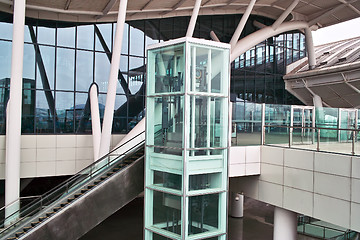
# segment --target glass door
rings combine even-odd
[[[292,131],[290,139],[292,145],[293,144],[312,144],[314,141],[314,134],[315,130],[311,127],[314,127],[315,123],[314,118],[314,107],[302,106],[292,106],[292,121],[291,126],[293,127],[291,133]]]

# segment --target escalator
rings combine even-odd
[[[144,145],[145,135],[142,131],[141,133],[122,144],[108,154],[84,169],[69,179],[25,206],[20,206],[19,210],[15,211],[12,214],[6,213],[7,217],[4,217],[6,206],[0,213],[2,217],[0,224],[0,239],[5,239],[9,240],[14,239],[62,239],[67,240],[79,238],[115,212],[137,197],[144,190]],[[117,154],[119,148],[127,150]]]

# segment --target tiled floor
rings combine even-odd
[[[114,214],[98,226],[81,238],[81,240],[96,240],[100,239],[115,240],[142,240],[143,236],[143,198],[138,198]],[[272,224],[273,218],[273,207],[251,199],[246,199],[244,207],[245,209],[244,218],[237,218],[229,217],[228,222],[228,240],[272,240],[273,228]]]

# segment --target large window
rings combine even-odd
[[[23,83],[24,81],[22,132],[29,134],[39,133],[58,134],[91,133],[91,116],[88,95],[88,90],[93,82],[99,86],[99,102],[100,116],[102,121],[106,99],[107,85],[110,69],[111,53],[114,42],[116,23],[73,23],[26,19],[25,34]],[[175,18],[153,19],[131,21],[125,24],[118,77],[117,94],[114,113],[113,133],[125,133],[132,129],[144,114],[144,107],[146,60],[145,46],[185,36],[186,30],[190,17],[177,17]],[[285,72],[285,66],[305,56],[305,39],[303,33],[291,32],[268,39],[237,58],[231,65],[231,100],[286,104],[299,104],[299,101],[285,90],[282,78]],[[0,133],[5,134],[5,111],[8,98],[11,64],[12,15],[1,12],[0,31]],[[224,15],[222,16],[199,16],[194,33],[194,37],[210,39],[209,32],[213,30],[222,42],[229,42],[242,15]],[[268,25],[273,24],[271,19],[251,15],[242,37],[257,30],[251,23],[255,20]]]

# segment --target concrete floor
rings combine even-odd
[[[100,239],[115,240],[143,240],[143,198],[137,198],[126,206],[111,216],[98,226],[82,237],[81,240],[96,240]],[[228,240],[271,240],[273,233],[273,213],[274,209],[271,205],[267,205],[261,202],[247,198],[246,197],[244,205],[244,218],[238,218],[228,217]],[[299,239],[304,239],[299,236]]]

